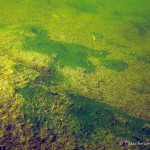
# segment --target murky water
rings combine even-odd
[[[118,0],[60,0],[0,0],[0,92],[2,119],[2,143],[1,147],[5,149],[15,149],[20,147],[30,149],[65,149],[69,150],[88,149],[122,149],[123,147],[119,145],[119,141],[140,142],[147,142],[150,131],[149,127],[150,119],[149,105],[150,93],[150,46],[149,42],[150,34],[150,1],[146,0],[126,0],[122,1]],[[135,145],[127,148],[132,149],[148,149],[147,145],[143,146]]]

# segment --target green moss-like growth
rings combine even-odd
[[[115,47],[120,49],[124,48],[128,48],[128,46],[123,44],[119,44],[121,43],[114,41],[116,40],[109,40],[108,39],[107,44],[113,46],[114,47],[115,45]]]
[[[148,55],[146,56],[136,56],[138,61],[141,61],[145,63],[146,64],[150,64],[150,56]]]
[[[141,80],[140,85],[139,87],[133,88],[131,89],[140,94],[149,94],[150,92],[150,85],[148,81],[146,80]]]
[[[141,36],[147,35],[145,34],[147,33],[144,27],[141,23],[137,22],[132,22],[133,27],[137,29],[138,30],[138,34]]]
[[[94,37],[96,41],[99,41],[103,39],[104,38],[102,34],[96,32],[92,32],[91,34],[93,37],[93,39]]]
[[[0,29],[5,29],[7,27],[6,24],[2,23],[0,23]]]
[[[14,70],[18,72],[22,72],[24,70],[24,66],[18,64],[13,66]]]
[[[47,87],[51,86],[51,76],[38,76],[35,80],[34,82],[37,84],[42,84],[40,85],[49,86]]]
[[[106,68],[111,69],[115,71],[122,71],[128,67],[128,64],[125,62],[121,60],[115,60],[111,59],[113,60],[109,59],[111,60],[103,60],[102,64],[106,67]]]
[[[142,141],[146,137],[147,137],[149,133],[149,129],[146,127],[145,129],[145,124],[149,124],[150,122],[135,118],[130,116],[119,109],[108,105],[99,101],[83,97],[84,96],[73,94],[68,95],[70,98],[63,101],[59,100],[58,95],[61,93],[54,94],[43,88],[38,86],[29,85],[24,88],[18,91],[24,97],[26,101],[21,107],[24,112],[24,117],[26,122],[32,124],[33,131],[39,132],[41,128],[45,126],[45,127],[49,129],[50,133],[48,133],[53,135],[54,129],[57,125],[55,123],[59,124],[60,122],[62,128],[55,131],[55,134],[59,132],[65,132],[71,136],[75,136],[77,140],[81,139],[83,143],[92,143],[99,142],[99,139],[108,136],[104,133],[115,135],[117,137],[119,137],[133,141],[137,141],[137,139]],[[62,114],[62,110],[65,110],[65,113]],[[101,132],[101,131],[105,131],[105,133]],[[57,106],[59,102],[59,107]],[[61,111],[59,110],[61,106]],[[64,119],[62,123],[62,118]]]
[[[97,13],[97,7],[98,9],[97,5],[90,3],[92,1],[86,2],[85,0],[82,0],[78,1],[74,3],[70,4],[71,6],[77,10],[77,12],[82,13]]]
[[[150,87],[148,71],[149,63],[149,47],[148,38],[150,29],[149,14],[149,7],[150,1],[146,0],[131,0],[121,1],[113,0],[38,0],[0,0],[0,108],[1,116],[0,131],[1,140],[0,149],[6,150],[27,149],[80,150],[95,150],[106,149],[110,150],[133,149],[147,150],[149,145],[119,145],[118,141],[143,142],[148,141],[150,133],[150,127],[148,107],[148,98],[150,91]],[[110,50],[111,56],[107,57]],[[128,61],[131,65],[128,68]],[[130,52],[134,55],[129,56]],[[66,93],[70,90],[71,94]]]
[[[93,141],[99,138],[104,135],[102,135],[96,131],[100,129],[110,132],[110,131],[116,136],[117,136],[134,141],[135,140],[136,141],[135,137],[136,137],[141,140],[150,133],[149,132],[149,131],[145,129],[145,132],[142,128],[146,123],[150,123],[147,121],[141,120],[130,116],[117,108],[113,107],[110,106],[104,103],[89,99],[79,95],[71,94],[70,93],[70,97],[73,103],[69,109],[69,113],[72,115],[71,119],[71,123],[72,129],[74,133],[77,137],[82,139],[83,140],[87,139],[90,143],[91,139]],[[94,140],[92,136],[92,135],[93,133],[96,135]],[[122,119],[118,119],[117,115],[119,118],[123,118]]]
[[[73,68],[77,68],[78,67],[83,68],[89,71],[93,71],[95,70],[95,66],[88,60],[88,57],[93,56],[99,58],[106,57],[109,53],[105,50],[101,51],[90,49],[90,48],[75,44],[67,43],[63,43],[56,41],[51,40],[48,36],[46,31],[40,27],[34,26],[30,27],[29,26],[29,31],[34,34],[34,36],[28,37],[25,38],[25,42],[23,44],[23,49],[26,51],[35,51],[39,53],[49,55],[56,54],[57,56],[55,60],[55,65],[61,67],[68,66]]]
[[[54,95],[53,97],[52,93],[45,89],[40,87],[36,87],[31,85],[28,85],[22,89],[18,90],[17,91],[25,98],[26,102],[26,103],[21,106],[21,108],[24,112],[24,117],[27,122],[34,125],[33,126],[34,130],[37,130],[43,127],[46,123],[50,125],[52,123],[50,113],[46,113],[50,110],[50,107],[54,99]]]

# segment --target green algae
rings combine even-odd
[[[20,72],[24,71],[24,66],[23,66],[19,64],[15,65],[14,64],[13,68],[15,71]]]
[[[143,93],[150,93],[150,85],[148,81],[143,79],[141,82],[141,86],[140,84],[141,88],[141,91],[142,89]]]
[[[150,56],[148,55],[146,56],[136,56],[137,60],[140,61],[144,62],[146,64],[150,64]]]
[[[140,81],[142,82],[138,83],[141,85],[139,87],[133,88],[131,89],[138,93],[141,94],[150,94],[150,85],[148,81],[144,79]]]
[[[85,0],[82,0],[78,1],[74,3],[73,3],[69,5],[71,6],[77,10],[77,12],[82,13],[97,13],[97,8],[98,8],[96,4],[92,4],[89,0],[89,2],[86,2]]]
[[[137,29],[139,35],[141,36],[145,36],[147,33],[147,32],[141,23],[137,22],[132,22],[133,27]]]
[[[25,98],[26,102],[26,103],[21,106],[21,108],[24,112],[24,117],[25,121],[31,124],[33,124],[33,130],[38,130],[44,126],[47,119],[49,125],[53,124],[52,123],[51,118],[51,114],[46,112],[50,111],[49,110],[53,101],[55,100],[54,95],[52,95],[52,93],[45,89],[41,87],[37,87],[32,85],[28,85],[22,89],[18,89],[17,92],[18,92]]]
[[[4,23],[0,23],[0,28],[1,30],[6,29],[7,25]]]
[[[43,88],[38,86],[29,85],[24,88],[17,91],[22,94],[26,101],[27,102],[20,107],[24,112],[24,119],[29,123],[34,125],[32,127],[33,131],[37,131],[46,125],[50,132],[49,134],[54,134],[53,130],[54,132],[55,123],[61,120],[62,116],[66,120],[60,125],[63,127],[63,130],[71,135],[76,137],[76,139],[81,139],[83,143],[93,143],[98,142],[100,138],[107,136],[100,132],[104,129],[107,133],[111,133],[119,137],[127,139],[133,141],[141,140],[145,137],[149,135],[149,128],[144,128],[145,124],[149,124],[150,122],[139,119],[131,116],[117,108],[111,106],[102,102],[87,98],[80,95],[71,93],[67,94],[70,97],[62,103],[62,101],[58,99],[60,93],[54,94]],[[55,104],[59,102],[60,101],[62,107],[65,111],[65,117],[61,112],[54,109]],[[118,119],[118,116],[123,119]],[[55,134],[58,134],[57,131],[55,131]],[[94,133],[94,138],[93,136]]]
[[[131,56],[135,57],[137,61],[145,63],[145,64],[149,64],[150,62],[150,54],[149,53],[143,54],[142,55],[134,53],[130,53],[130,57]]]
[[[128,48],[128,46],[123,44],[121,44],[118,42],[113,40],[109,40],[107,41],[108,45],[114,46],[118,48]]]
[[[40,84],[45,86],[49,86],[48,87],[52,85],[51,80],[51,76],[40,76],[36,78],[35,81],[36,84]]]
[[[57,55],[55,64],[57,65],[55,66],[61,67],[68,66],[76,69],[77,68],[79,67],[85,69],[89,71],[93,71],[95,70],[95,66],[88,60],[88,57],[93,56],[98,58],[102,58],[107,56],[110,53],[106,50],[102,50],[100,51],[96,50],[80,45],[68,43],[63,43],[58,41],[54,41],[50,39],[50,38],[47,34],[46,30],[45,30],[40,27],[34,26],[29,28],[31,32],[32,33],[36,35],[30,37],[26,37],[24,42],[23,45],[23,49],[26,51],[36,51],[36,52],[50,56],[50,55],[55,54]]]
[[[115,71],[119,71],[117,72],[122,71],[124,71],[128,66],[129,65],[125,62],[121,60],[120,60],[115,59],[117,60],[113,59],[115,60],[112,59],[108,60],[110,59],[106,60],[103,60],[102,65],[109,69],[111,69]]]
[[[0,23],[0,42],[1,57],[0,76],[2,81],[0,91],[2,97],[2,129],[3,139],[2,149],[51,149],[105,149],[121,149],[117,142],[120,140],[137,141],[143,142],[147,140],[150,133],[149,122],[138,118],[149,119],[146,105],[149,92],[149,84],[147,78],[148,74],[149,54],[144,52],[149,50],[147,39],[149,35],[149,3],[147,0],[139,1],[126,1],[108,0],[101,2],[98,0],[91,1],[87,0],[81,0],[77,1],[71,0],[35,0],[9,1],[1,0],[0,5],[0,21],[5,23]],[[31,52],[30,56],[36,52],[42,54],[41,57],[46,55],[50,58],[56,56],[51,63],[42,65],[37,61],[39,64],[32,65],[28,60],[20,60],[20,57],[25,56],[27,52]],[[105,93],[102,102],[97,100],[101,96],[95,96],[95,86],[98,81],[105,81],[99,85],[99,93]],[[135,105],[128,104],[129,108],[125,112],[118,108],[121,104],[125,105],[131,99]],[[121,57],[123,53],[136,52],[141,52],[133,57],[125,56],[126,63]],[[16,81],[14,77],[22,80],[26,82],[20,86],[12,85]],[[77,86],[84,86],[77,83],[83,83],[87,88],[86,92],[79,90],[76,91]],[[65,91],[73,88],[77,94],[66,95]],[[147,147],[140,147],[129,147],[129,149],[147,149]],[[122,32],[126,32],[129,40],[123,38]],[[53,40],[50,36],[51,34],[58,37],[58,41]],[[18,112],[23,114],[24,120],[22,121],[18,116]],[[61,42],[61,35],[65,35],[64,41],[72,41],[70,42]],[[46,136],[41,135],[43,128],[46,128]],[[31,127],[31,130],[25,133],[24,127]],[[110,54],[109,49],[111,53],[114,58],[110,59],[106,57]],[[7,50],[12,53],[3,58]],[[85,69],[83,75],[78,68]],[[99,67],[99,62],[105,67]],[[17,64],[11,68],[11,63]],[[137,118],[127,115],[129,113]],[[37,59],[36,54],[33,63]],[[5,111],[3,104],[7,106]],[[29,74],[34,77],[30,79]],[[94,99],[87,98],[94,96]],[[81,92],[85,96],[80,96]],[[69,144],[75,146],[68,147]],[[114,104],[115,107],[109,106]],[[23,24],[27,24],[25,28]],[[59,71],[63,71],[63,75]],[[114,147],[110,147],[111,143]],[[72,78],[67,77],[72,75]],[[92,145],[92,142],[97,144]],[[95,47],[93,49],[88,47]],[[31,133],[30,137],[27,136]],[[90,34],[90,37],[86,36]],[[107,38],[112,40],[106,40]]]
[[[94,100],[86,98],[82,96],[74,94],[70,94],[70,96],[72,103],[71,107],[69,107],[69,112],[72,116],[71,121],[72,119],[72,121],[73,130],[78,137],[84,140],[89,140],[89,142],[95,140],[100,136],[102,136],[97,132],[99,128],[100,129],[104,129],[108,132],[110,131],[117,136],[132,140],[133,141],[135,140],[135,136],[142,140],[142,136],[148,136],[149,132],[149,130],[147,130],[143,131],[142,127],[149,122],[140,119],[129,116],[128,114],[122,111],[117,108],[113,107],[99,101]],[[116,116],[120,116],[118,117],[123,118],[125,119],[119,120],[118,120]],[[96,136],[94,140],[92,136],[93,132]],[[73,123],[74,121],[75,123],[74,125]]]
[[[93,37],[93,39],[94,37],[96,41],[100,41],[105,37],[101,34],[96,32],[92,32],[91,34]]]

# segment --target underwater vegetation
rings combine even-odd
[[[79,95],[71,94],[70,93],[70,97],[73,102],[72,107],[69,108],[69,113],[73,115],[77,120],[76,126],[74,126],[76,133],[80,135],[83,140],[82,136],[87,136],[86,139],[90,138],[90,142],[93,139],[90,136],[93,132],[99,134],[96,130],[100,128],[104,128],[106,131],[110,131],[117,136],[124,137],[137,141],[135,140],[139,139],[140,141],[141,136],[148,136],[150,131],[149,129],[144,128],[144,124],[150,123],[149,122],[132,117],[116,108],[110,106],[105,104],[104,103],[89,99]],[[140,135],[139,137],[137,136]]]
[[[43,28],[35,26],[31,26],[30,28],[29,26],[29,31],[34,34],[34,35],[30,37],[26,37],[23,44],[23,49],[26,51],[36,51],[36,52],[50,56],[50,55],[55,54],[55,58],[53,65],[60,67],[68,66],[77,69],[75,68],[80,67],[87,70],[88,71],[94,71],[95,69],[95,67],[90,60],[87,59],[90,57],[94,57],[99,59],[103,59],[108,56],[107,55],[111,54],[107,51],[109,50],[99,50],[101,51],[95,50],[90,48],[75,44],[67,43],[63,43],[56,41],[51,40],[48,35],[46,31]],[[104,60],[102,64],[107,68],[112,69],[116,71],[123,71],[124,69],[128,67],[128,65],[127,63],[120,60]],[[95,33],[92,34],[98,38],[96,39],[102,38],[102,36]]]
[[[109,56],[109,52],[105,50],[101,50],[101,51],[90,49],[90,48],[75,44],[63,43],[56,41],[51,40],[47,34],[46,30],[42,29],[44,28],[34,26],[32,27],[33,26],[29,27],[29,31],[35,35],[32,37],[26,37],[24,42],[23,45],[23,49],[26,51],[35,51],[49,56],[53,54],[57,55],[56,56],[55,61],[57,66],[58,64],[60,68],[61,67],[68,66],[74,68],[80,67],[89,71],[94,71],[95,67],[88,59],[88,57],[95,56],[93,57],[100,58],[105,58],[108,54]]]
[[[0,23],[0,28],[1,30],[6,28],[6,24],[2,23]]]
[[[71,4],[70,5],[77,10],[78,13],[97,13],[97,10],[98,8],[96,4],[92,4],[89,0],[89,2],[84,1],[86,0],[82,0]]]
[[[40,141],[44,141],[48,137],[54,135],[60,136],[61,132],[66,132],[75,137],[76,140],[80,140],[84,143],[98,143],[99,140],[104,138],[107,135],[112,134],[118,137],[122,138],[136,142],[138,141],[143,142],[143,139],[149,136],[150,132],[149,128],[145,125],[150,123],[149,121],[142,120],[131,116],[124,112],[116,108],[95,100],[89,99],[80,95],[74,94],[69,91],[67,93],[68,97],[64,100],[60,99],[60,92],[51,92],[47,89],[43,88],[41,83],[37,83],[36,81],[30,85],[28,85],[22,89],[17,91],[24,97],[26,101],[21,108],[24,112],[24,118],[26,122],[32,124],[32,130],[37,132],[45,126],[48,128],[47,135],[44,139],[37,134],[36,140]],[[62,128],[56,130],[55,122]],[[65,109],[65,117],[63,113],[62,109]],[[105,130],[104,133],[101,131]]]
[[[138,60],[143,62],[147,64],[150,64],[150,56],[146,55],[148,56],[137,56],[137,58]]]
[[[0,3],[0,149],[7,150],[78,150],[149,150],[150,124],[150,103],[149,99],[150,95],[150,78],[149,74],[150,66],[149,35],[150,31],[149,27],[150,23],[149,15],[150,15],[149,7],[150,1],[144,0],[140,1],[134,0],[119,1],[119,0],[60,0],[1,0]],[[123,141],[138,143],[147,143],[147,145],[140,144],[128,145]],[[121,140],[124,143],[120,144]]]
[[[127,63],[120,60],[112,60],[108,59],[110,60],[105,60],[103,61],[103,65],[107,68],[112,69],[116,71],[122,71],[129,66],[128,65]]]
[[[146,30],[141,23],[136,22],[132,22],[132,24],[137,30],[139,35],[142,36],[146,35],[147,31]]]

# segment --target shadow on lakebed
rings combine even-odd
[[[33,51],[50,56],[50,55],[55,54],[56,56],[56,58],[54,64],[57,66],[61,67],[68,66],[75,69],[79,67],[84,69],[88,71],[94,71],[96,67],[93,64],[89,59],[90,57],[94,57],[100,60],[101,58],[102,63],[100,63],[106,67],[106,68],[115,70],[116,71],[123,71],[128,65],[127,63],[122,61],[123,60],[111,60],[111,61],[105,58],[110,54],[108,51],[109,50],[100,50],[102,51],[92,49],[81,45],[69,43],[62,42],[51,40],[46,30],[38,26],[30,26],[26,28],[29,32],[33,34],[33,36],[29,36],[25,37],[25,40],[23,44],[23,50],[26,51]]]
[[[143,137],[147,137],[150,133],[150,128],[146,126],[150,123],[149,121],[142,120],[131,116],[119,109],[111,106],[102,102],[90,99],[87,98],[77,94],[71,94],[73,93],[69,94],[70,100],[72,101],[72,105],[69,109],[69,114],[71,114],[74,123],[76,119],[76,123],[73,128],[76,134],[82,138],[91,139],[92,141],[92,135],[93,133],[98,136],[98,135],[101,136],[100,130],[98,129],[102,129],[115,135],[115,136],[124,138],[133,141],[143,141]]]

